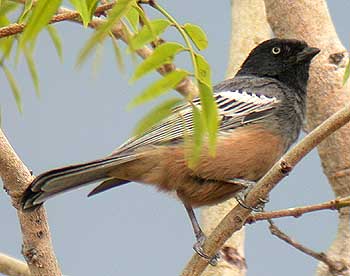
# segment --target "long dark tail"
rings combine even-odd
[[[29,210],[41,205],[44,201],[53,196],[98,180],[103,180],[111,177],[107,174],[118,166],[134,159],[136,157],[130,156],[108,156],[110,157],[89,162],[60,168],[48,171],[36,177],[23,195],[22,200],[22,206],[24,210]],[[124,180],[115,179],[103,183],[92,191],[90,195],[98,193],[107,189],[129,182]],[[111,186],[111,182],[115,183]]]

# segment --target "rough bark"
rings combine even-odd
[[[263,0],[232,0],[231,5],[232,16],[231,27],[232,25],[229,59],[227,71],[227,78],[233,77],[248,54],[249,51],[261,42],[271,37],[271,31],[266,19],[266,17]],[[223,248],[224,260],[215,267],[209,266],[203,274],[209,276],[214,275],[237,276],[246,274],[246,265],[244,255],[244,228],[234,234],[225,244]],[[221,204],[215,206],[202,208],[202,220],[205,233],[210,233],[222,219],[237,203],[235,199],[231,199]]]
[[[345,66],[348,61],[348,54],[338,37],[329,14],[326,2],[322,0],[309,1],[305,0],[296,1],[274,0],[265,0],[267,14],[269,22],[276,36],[281,37],[291,37],[305,40],[311,45],[321,48],[321,52],[313,63],[309,84],[307,118],[309,131],[315,127],[350,101],[350,85],[343,87],[342,82]],[[349,195],[350,189],[350,125],[348,124],[328,138],[318,146],[318,150],[324,171],[336,196],[344,196]],[[339,221],[337,235],[327,254],[332,258],[350,263],[350,247],[349,208],[342,208],[339,213]],[[324,264],[319,264],[317,275],[332,275]]]
[[[42,206],[35,211],[24,213],[20,210],[19,201],[22,194],[33,178],[29,171],[17,155],[9,143],[2,131],[0,129],[0,176],[2,179],[4,184],[4,188],[11,198],[13,206],[17,209],[17,213],[22,231],[23,242],[22,253],[24,255],[30,270],[32,276],[60,276],[61,274],[53,249],[45,210]]]

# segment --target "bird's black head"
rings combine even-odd
[[[237,75],[253,75],[261,77],[271,77],[279,80],[290,86],[300,89],[305,90],[309,74],[309,68],[312,58],[321,51],[317,48],[310,47],[303,41],[292,39],[281,39],[275,38],[263,42],[251,51],[249,55],[242,65]]]

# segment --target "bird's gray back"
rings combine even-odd
[[[274,97],[279,100],[279,102],[269,118],[265,120],[266,127],[278,132],[283,136],[286,142],[286,148],[287,150],[290,146],[298,137],[305,118],[306,95],[306,91],[303,91],[291,88],[276,79],[267,77],[245,76],[238,76],[234,78],[226,80],[214,86],[214,92],[225,91],[234,91],[239,90],[258,95],[263,95],[267,97]]]

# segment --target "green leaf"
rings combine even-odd
[[[142,134],[153,126],[161,121],[172,113],[174,107],[182,103],[182,99],[177,98],[173,98],[165,101],[160,104],[150,111],[137,125],[134,131],[135,136],[136,135],[140,135]]]
[[[39,32],[46,26],[61,4],[61,0],[39,0],[34,7],[30,17],[22,35],[20,39],[20,48],[22,48],[25,43],[30,42],[33,44]]]
[[[0,15],[0,27],[3,27],[8,25],[12,23],[11,22],[7,17],[7,16]],[[0,41],[2,41],[3,38],[2,37]],[[6,38],[5,36],[4,38]]]
[[[139,11],[133,6],[126,15],[126,17],[133,31],[133,32],[137,33],[138,32],[139,20]]]
[[[130,45],[129,46],[131,57],[132,62],[135,64],[136,64],[136,59],[137,61],[136,55],[134,51],[134,49],[132,49],[132,44],[131,46],[130,42],[132,38],[132,34],[129,29],[127,25],[122,22],[122,28],[123,32],[125,35],[126,44]]]
[[[26,46],[23,50],[24,56],[25,56],[28,67],[34,86],[36,93],[37,96],[40,96],[39,81],[39,79],[35,64],[32,54],[32,53]]]
[[[1,59],[6,58],[8,58],[11,52],[15,36],[11,36],[7,37],[4,37],[0,39],[0,47],[3,53]],[[6,26],[10,24],[11,23],[6,16],[0,16],[0,27]]]
[[[161,79],[153,83],[148,87],[139,95],[133,99],[129,105],[129,107],[134,107],[141,104],[149,101],[163,94],[169,90],[176,87],[176,85],[180,83],[189,73],[187,71],[181,70],[178,70],[170,72]]]
[[[3,70],[7,79],[9,83],[13,94],[16,102],[17,107],[21,114],[23,111],[23,110],[21,98],[20,92],[16,81],[13,76],[9,69],[4,65],[2,65]]]
[[[199,108],[195,106],[193,106],[193,119],[194,129],[192,141],[194,143],[192,144],[190,158],[188,158],[188,163],[190,168],[195,168],[195,167],[198,163],[203,143],[204,134],[205,132],[205,128],[201,112]]]
[[[209,63],[206,60],[202,55],[196,54],[195,57],[197,68],[197,72],[195,72],[195,76],[199,81],[204,83],[208,85],[207,86],[211,87],[211,71]]]
[[[204,50],[208,45],[208,40],[206,35],[202,28],[197,25],[186,23],[183,27],[188,36],[189,36],[195,45],[199,50]]]
[[[152,25],[151,27],[150,21],[146,15],[145,14],[143,9],[137,4],[132,6],[134,7],[133,8],[138,11],[139,16],[145,26],[147,26],[152,34],[153,34]]]
[[[89,15],[89,19],[91,22],[91,20],[93,16],[99,1],[100,0],[86,0],[86,3]]]
[[[210,66],[203,56],[196,54],[195,59],[196,59],[197,71],[195,75],[198,81],[198,85],[200,93],[201,104],[202,108],[202,113],[205,121],[205,125],[208,132],[209,142],[209,149],[211,154],[214,155],[217,136],[218,124],[218,115],[217,106],[213,94],[211,82],[211,73]]]
[[[96,47],[95,54],[93,61],[93,65],[92,63],[94,75],[96,76],[101,65],[103,54],[103,48],[104,44],[102,43],[98,43]]]
[[[111,34],[112,45],[113,45],[115,55],[118,67],[121,71],[124,71],[125,66],[122,54],[116,38],[115,38],[113,34]]]
[[[350,75],[350,61],[349,61],[346,67],[343,78],[343,84],[344,86],[347,81]]]
[[[15,3],[10,1],[4,1],[6,2],[1,2],[0,7],[0,16],[1,16],[9,15],[7,14],[14,10],[18,7],[18,4]]]
[[[130,42],[131,46],[130,49],[134,49],[136,50],[142,47],[146,44],[150,42],[155,40],[160,34],[164,32],[167,27],[171,24],[168,20],[162,19],[157,19],[150,22],[150,29],[147,25],[143,26],[141,30],[137,34],[133,36]]]
[[[79,13],[82,19],[84,27],[88,27],[88,23],[89,23],[91,18],[89,13],[87,4],[85,0],[69,0],[70,2],[73,6]]]
[[[103,39],[110,33],[112,27],[127,13],[131,6],[136,0],[119,0],[110,12],[108,18],[107,22],[102,25],[98,28],[87,42],[81,51],[78,58],[77,65],[81,65],[85,60],[97,43],[102,43]]]
[[[147,58],[141,63],[138,66],[135,70],[135,71],[130,81],[134,81],[140,78],[151,71],[156,69],[162,65],[169,62],[172,57],[179,52],[184,50],[185,49],[181,44],[173,42],[170,42],[162,44],[156,48],[155,49],[152,55]]]
[[[218,112],[216,103],[213,94],[212,87],[206,84],[199,81],[198,85],[200,93],[200,97],[203,117],[205,125],[208,132],[209,142],[209,149],[212,155],[216,154],[215,153],[215,147],[217,138],[218,124],[219,126],[218,116]]]
[[[58,56],[61,62],[63,61],[63,56],[61,40],[58,33],[56,28],[52,25],[48,25],[47,28],[47,30],[53,43],[56,50]]]
[[[22,23],[25,19],[31,10],[33,6],[33,0],[26,0],[25,2],[23,11],[19,19],[18,18],[18,23]]]

